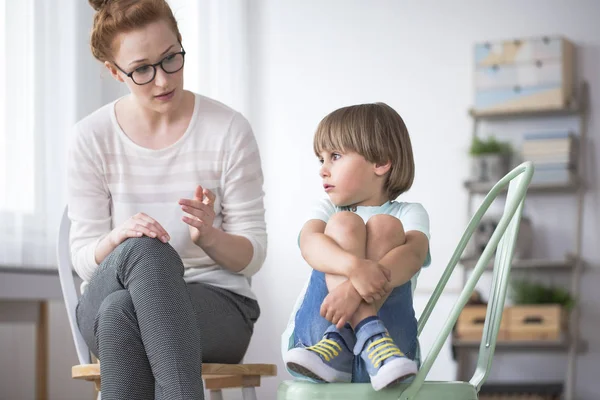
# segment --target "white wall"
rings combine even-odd
[[[289,377],[281,361],[279,341],[295,299],[309,273],[296,245],[297,235],[304,221],[303,214],[312,201],[322,195],[317,162],[312,153],[312,135],[319,120],[335,108],[356,103],[384,101],[400,112],[408,126],[414,148],[417,168],[415,185],[403,200],[423,202],[431,217],[433,265],[420,277],[415,307],[422,308],[450,256],[467,221],[465,192],[461,185],[468,172],[467,150],[472,130],[467,110],[472,103],[472,45],[479,40],[558,33],[566,35],[579,46],[578,73],[590,82],[592,103],[590,132],[597,130],[600,113],[600,31],[597,20],[600,15],[600,4],[594,1],[413,2],[340,0],[299,2],[275,0],[256,0],[250,6],[250,118],[259,140],[264,167],[269,247],[266,264],[252,283],[262,306],[262,312],[246,361],[278,363],[279,378],[264,380],[260,392],[263,399],[274,399],[278,382]],[[597,368],[600,361],[600,341],[596,333],[600,320],[598,312],[599,259],[598,240],[598,178],[595,172],[589,175],[591,189],[585,204],[584,254],[592,271],[584,274],[582,291],[583,337],[589,344],[589,351],[579,358],[577,388],[579,399],[597,399]],[[574,201],[568,197],[534,200],[541,207],[533,215],[542,242],[537,248],[564,248],[573,237],[572,224],[568,216],[573,214]],[[560,355],[536,357],[497,355],[492,378],[563,379],[565,357]],[[425,351],[432,342],[453,301],[460,280],[458,275],[446,291],[422,341]],[[430,375],[430,379],[454,379],[455,368],[447,345]],[[600,143],[592,132],[589,153],[598,157]],[[596,169],[596,161],[590,161],[589,166]],[[539,227],[552,229],[549,234]]]

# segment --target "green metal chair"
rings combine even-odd
[[[513,255],[525,198],[534,170],[532,162],[525,162],[510,172],[492,188],[477,211],[473,216],[441,278],[418,321],[418,335],[420,335],[449,279],[479,222],[497,196],[508,186],[507,198],[503,214],[498,225],[475,267],[436,340],[431,348],[418,373],[410,383],[402,384],[376,392],[372,388],[370,384],[320,384],[301,381],[285,381],[280,384],[278,391],[278,400],[364,399],[383,400],[477,400],[479,391],[487,378],[491,367],[504,305]],[[469,382],[454,382],[424,381],[475,286],[495,253],[492,286],[484,326],[484,330],[475,373]]]

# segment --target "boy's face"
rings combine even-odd
[[[356,152],[344,152],[331,150],[321,152],[319,158],[321,165],[320,174],[324,189],[333,203],[337,206],[378,206],[385,203],[388,199],[383,189],[385,174],[389,169],[389,164],[385,166],[380,166],[370,162]]]

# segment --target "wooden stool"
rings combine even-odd
[[[269,364],[202,364],[202,378],[204,382],[205,389],[209,390],[211,400],[223,400],[222,389],[231,388],[242,388],[243,400],[257,400],[255,388],[260,386],[261,376],[276,376],[277,372],[277,365]],[[100,363],[88,364],[77,365],[72,367],[72,378],[90,381],[95,383],[96,390],[100,391]]]

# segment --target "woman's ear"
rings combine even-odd
[[[382,164],[374,164],[374,171],[376,175],[381,176],[385,175],[386,174],[390,171],[391,167],[391,161],[386,162],[388,163]]]
[[[118,72],[119,72],[115,67],[114,65],[107,61],[106,62],[105,60],[104,65],[109,71],[114,79],[120,82],[124,82],[123,78],[122,78]]]

